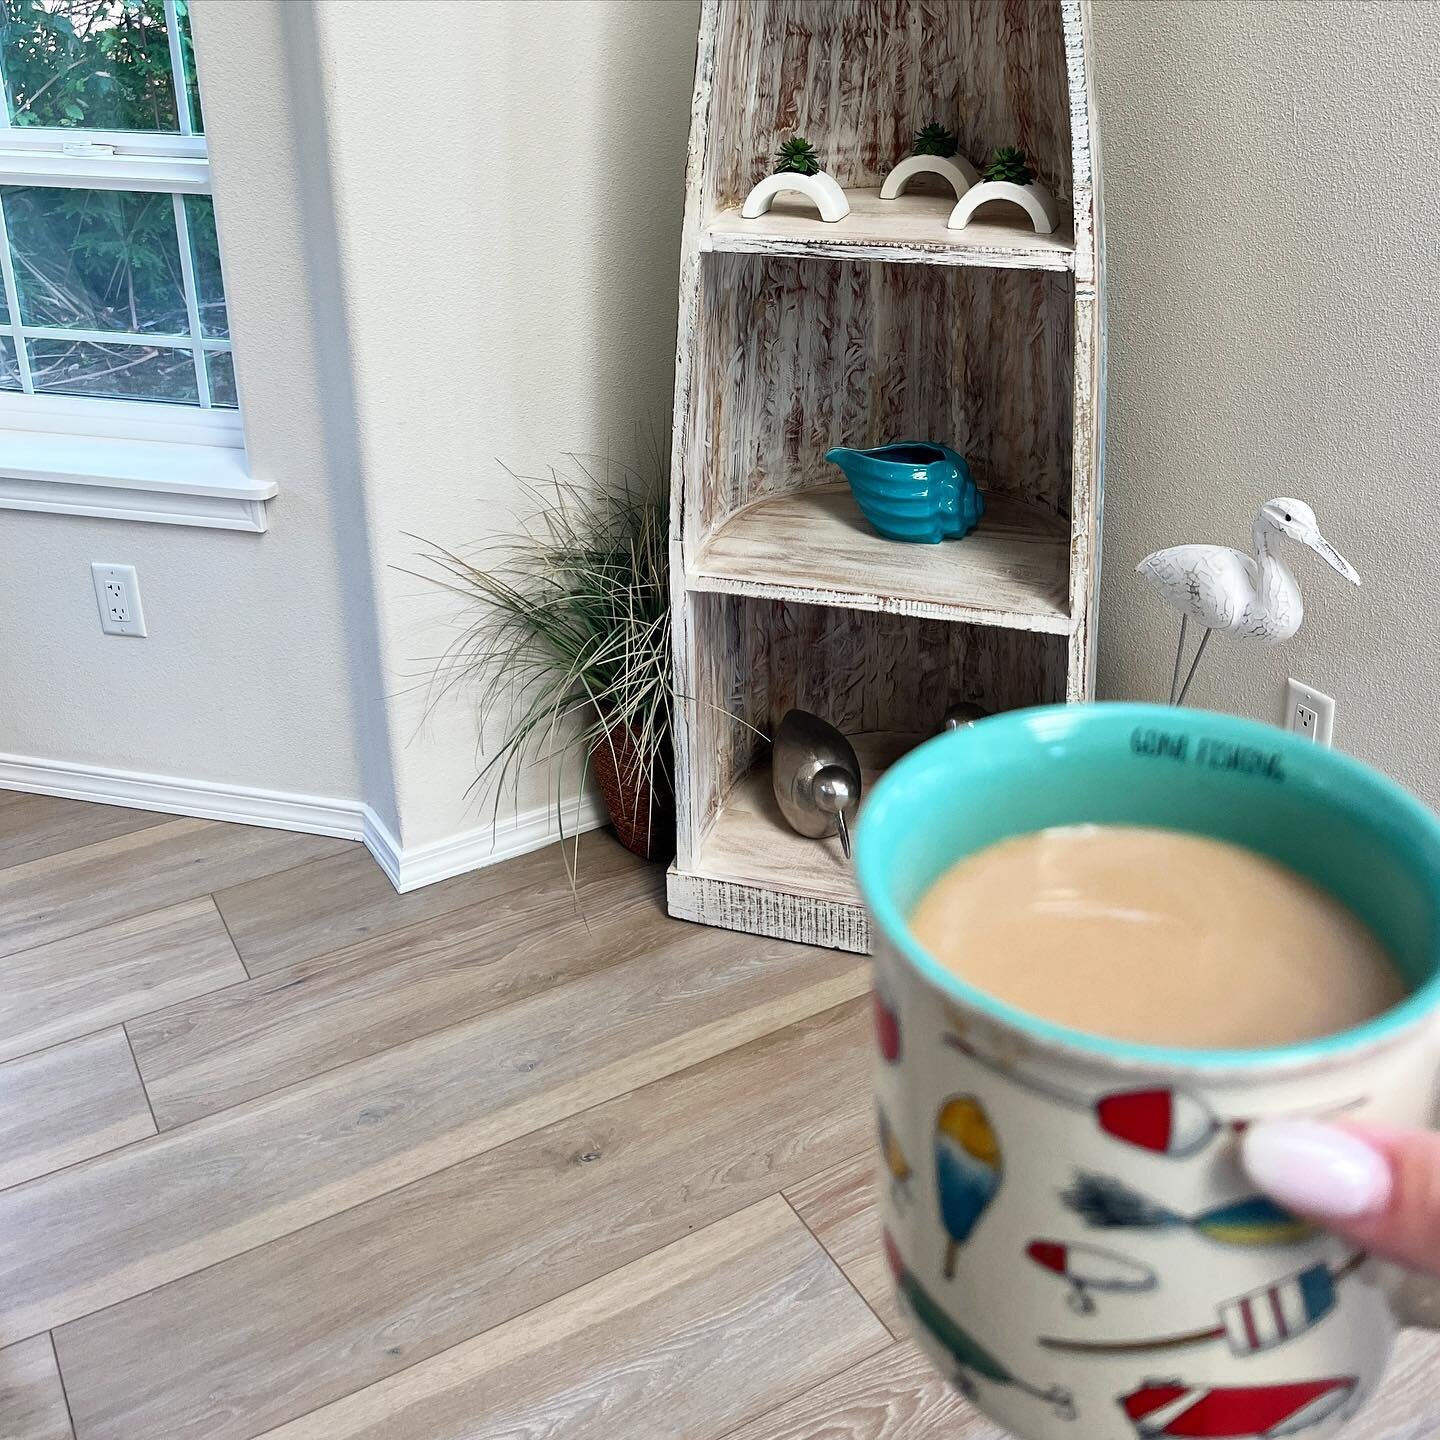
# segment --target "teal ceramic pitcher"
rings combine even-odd
[[[863,514],[878,533],[891,540],[935,544],[946,538],[962,538],[974,529],[984,512],[985,502],[974,482],[967,461],[955,450],[937,443],[905,441],[865,451],[840,447],[829,449],[825,458],[840,467]]]

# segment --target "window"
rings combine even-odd
[[[12,433],[0,439],[0,504],[211,524],[146,500],[147,517],[124,508],[132,497],[104,496],[111,508],[97,509],[69,489],[53,504],[20,504],[45,480],[114,489],[145,489],[144,463],[156,469],[156,485],[172,497],[184,491],[184,474],[200,473],[191,492],[230,488],[252,500],[265,498],[244,473],[234,374],[187,0],[0,0],[0,424]],[[134,449],[136,442],[215,447],[232,453],[218,457]]]

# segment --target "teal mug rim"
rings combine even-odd
[[[1261,1068],[1301,1069],[1368,1051],[1405,1033],[1440,1006],[1440,956],[1436,956],[1429,978],[1397,1005],[1362,1024],[1302,1043],[1256,1049],[1196,1049],[1118,1040],[1045,1020],[986,993],[942,966],[914,939],[884,876],[884,827],[911,823],[897,813],[913,804],[912,795],[929,791],[931,778],[954,769],[960,756],[967,767],[982,764],[984,749],[976,742],[1020,739],[1037,744],[1050,743],[1097,725],[1119,730],[1175,720],[1173,707],[1131,702],[1103,702],[1079,705],[1053,705],[1005,713],[985,719],[973,727],[936,737],[906,755],[880,778],[864,804],[856,827],[855,864],[861,895],[876,925],[911,966],[939,991],[1032,1040],[1108,1064],[1239,1072]],[[1237,744],[1261,745],[1286,757],[1292,764],[1326,774],[1351,802],[1364,799],[1397,813],[1423,841],[1411,858],[1426,884],[1440,895],[1440,820],[1414,796],[1380,772],[1340,752],[1321,747],[1259,722],[1219,713],[1191,711],[1202,716],[1208,733]]]

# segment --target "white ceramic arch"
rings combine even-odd
[[[930,155],[912,155],[900,161],[888,174],[880,191],[880,200],[898,199],[912,179],[923,174],[934,174],[940,176],[950,184],[957,198],[962,197],[968,189],[980,183],[980,175],[973,165],[960,154],[949,157]]]
[[[815,205],[823,221],[836,222],[848,215],[850,207],[842,189],[829,173],[822,171],[812,175],[789,172],[771,174],[760,181],[747,196],[741,211],[742,219],[756,219],[767,212],[778,194],[792,192],[802,195]]]
[[[1031,220],[1036,234],[1050,234],[1056,229],[1059,218],[1058,206],[1047,188],[1037,182],[1022,186],[1006,181],[984,181],[972,187],[957,202],[947,222],[947,228],[964,229],[981,205],[993,201],[1008,201],[1023,208]]]

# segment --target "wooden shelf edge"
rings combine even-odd
[[[673,864],[667,874],[668,911],[672,917],[711,926],[861,954],[870,954],[869,921],[863,906],[853,901],[831,900],[779,888],[685,872]]]
[[[879,596],[865,592],[791,585],[767,581],[742,580],[726,575],[705,572],[702,564],[686,572],[686,589],[693,593],[721,593],[751,598],[892,614],[993,628],[1015,629],[1035,633],[1070,635],[1074,629],[1074,619],[1067,613],[1044,614],[991,609],[959,603],[933,602]]]
[[[949,230],[947,222],[956,200],[949,194],[910,193],[889,201],[880,201],[878,188],[861,186],[845,190],[852,211],[837,222],[824,222],[806,202],[781,195],[765,215],[743,220],[740,206],[731,206],[710,217],[700,228],[697,244],[701,253],[776,255],[879,262],[1067,272],[1076,270],[1075,241],[1068,227],[1052,235],[1035,234],[1026,220],[1017,216],[982,217],[963,230]]]
[[[747,237],[728,232],[714,234],[702,232],[698,247],[701,254],[712,253],[805,257],[875,263],[913,264],[1065,273],[1074,271],[1074,250],[1018,250],[1006,247],[932,245],[908,243],[863,242],[762,235]]]

